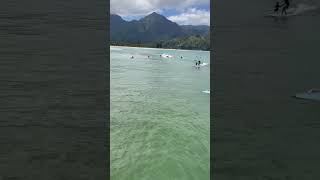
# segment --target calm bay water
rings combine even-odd
[[[1,119],[0,134],[1,147],[0,152],[0,180],[14,179],[33,180],[38,179],[53,180],[108,179],[108,145],[106,128],[107,122],[109,99],[106,95],[108,84],[105,77],[110,73],[106,69],[109,57],[105,47],[107,37],[108,1],[80,1],[76,0],[64,1],[47,1],[37,0],[25,1],[12,0],[8,1],[1,1],[0,12],[0,69],[1,73],[0,80],[0,115]]]
[[[304,92],[312,88],[319,87],[319,58],[320,2],[310,0],[290,0],[291,6],[297,8],[297,12],[295,16],[273,18],[267,16],[272,10],[276,1],[270,0],[255,1],[247,0],[235,1],[229,0],[214,1],[213,17],[214,21],[213,48],[215,52],[213,70],[214,94],[213,109],[214,127],[210,129],[214,134],[213,148],[215,163],[213,170],[213,179],[222,180],[255,180],[260,179],[299,180],[320,179],[320,174],[318,168],[320,147],[318,142],[319,140],[320,114],[318,102],[299,100],[291,97],[297,93]]]
[[[205,51],[193,51],[119,47],[110,47],[111,73],[111,168],[111,180],[118,180],[195,180],[209,180],[210,158],[210,95],[202,91],[210,90],[210,72],[209,65],[198,68],[194,68],[196,58],[210,65],[210,53]],[[170,54],[173,58],[164,58]]]

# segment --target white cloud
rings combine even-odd
[[[168,19],[177,23],[181,25],[210,25],[210,13],[209,11],[201,10],[194,8],[190,8],[181,14],[174,16],[172,16],[168,17]]]
[[[120,0],[111,0],[110,5],[110,9],[111,13],[116,14],[123,16],[137,16],[144,15],[157,10],[152,3],[151,0]]]
[[[110,3],[110,9],[111,13],[120,15],[121,16],[139,16],[148,14],[152,12],[161,12],[162,9],[174,9],[178,11],[182,11],[187,8],[194,6],[207,5],[209,5],[210,1],[208,0],[111,0]]]

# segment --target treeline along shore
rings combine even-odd
[[[111,40],[110,45],[117,46],[139,47],[157,48],[174,49],[179,49],[196,50],[200,50],[209,51],[210,49],[210,38],[208,35],[207,37],[201,36],[189,36],[191,37],[180,38],[171,40],[155,42],[150,43],[132,42],[122,42],[112,41]]]

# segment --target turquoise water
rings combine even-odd
[[[111,152],[111,180],[209,180],[210,158],[210,94],[203,92],[210,89],[210,72],[209,65],[198,68],[194,67],[194,60],[199,58],[202,62],[210,64],[210,53],[206,51],[195,51],[118,47],[110,47],[111,57]],[[173,56],[169,58],[160,57],[161,53]]]

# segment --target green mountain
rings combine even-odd
[[[172,48],[181,49],[200,50],[205,50],[209,51],[210,49],[210,40],[209,36],[187,36],[189,37],[180,38],[162,42],[161,47],[164,48]]]
[[[127,21],[123,20],[120,16],[113,14],[110,15],[110,39],[112,45],[143,46],[150,47],[177,48],[190,49],[197,49],[208,50],[210,46],[210,42],[208,45],[209,26],[180,26],[176,23],[169,20],[165,17],[157,13],[153,13],[139,20]]]
[[[194,26],[190,25],[182,25],[181,27],[184,33],[190,35],[195,35],[195,36],[199,35],[206,36],[204,35],[209,35],[210,27],[205,25]]]

